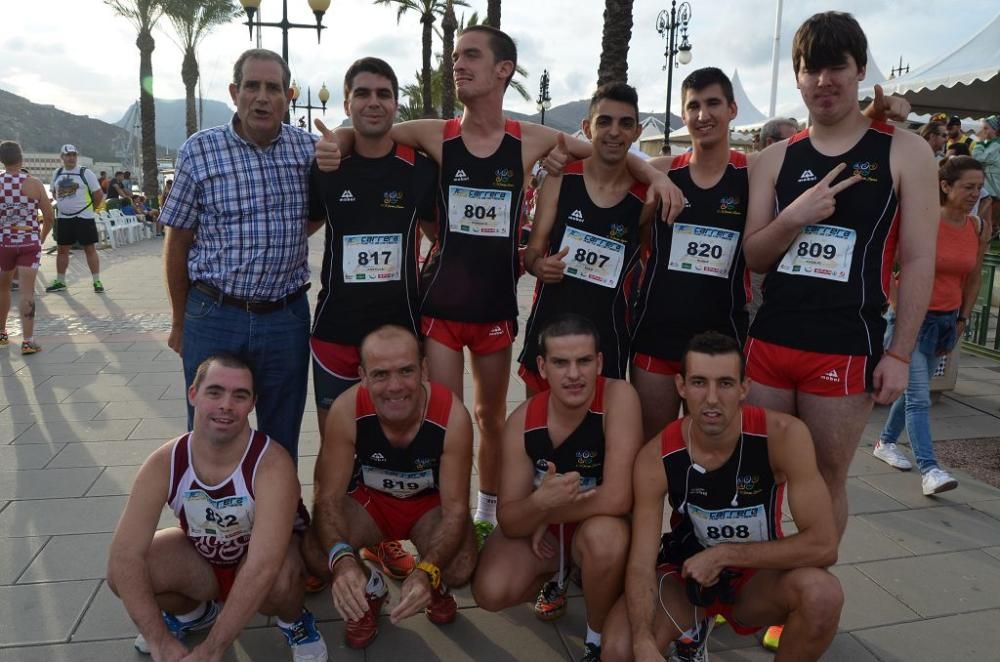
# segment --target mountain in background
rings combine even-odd
[[[186,124],[185,99],[155,99],[156,129],[156,135],[157,143],[167,148],[174,153],[186,139]],[[229,123],[234,111],[230,105],[216,100],[204,99],[204,115],[201,126],[207,128]],[[114,123],[118,127],[126,128],[132,117],[137,117],[136,102],[127,109],[120,120]]]

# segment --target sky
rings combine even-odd
[[[133,28],[100,0],[0,0],[3,26],[0,88],[38,103],[51,104],[68,112],[116,122],[138,95],[139,56]],[[791,40],[800,22],[815,12],[833,9],[854,13],[866,32],[874,61],[885,74],[900,61],[916,68],[955,50],[1000,11],[1000,0],[972,0],[936,4],[932,13],[926,0],[838,0],[798,0],[784,3],[781,27],[777,114],[796,106],[799,100],[790,63]],[[420,26],[417,14],[405,14],[397,25],[395,8],[376,6],[369,0],[334,0],[323,22],[328,26],[319,45],[314,30],[299,29],[290,31],[290,64],[294,78],[314,95],[325,82],[332,93],[325,119],[335,123],[343,119],[342,74],[357,57],[376,55],[392,64],[402,84],[413,81],[420,66]],[[502,28],[514,37],[519,47],[519,62],[530,73],[524,83],[536,98],[542,70],[549,69],[552,105],[588,97],[596,84],[604,6],[602,0],[503,0]],[[688,30],[693,62],[675,69],[672,111],[678,114],[680,80],[696,67],[715,65],[731,75],[737,69],[752,103],[767,115],[770,90],[775,0],[693,0]],[[633,31],[629,54],[629,82],[638,89],[641,111],[663,112],[667,73],[663,70],[665,43],[655,29],[656,17],[667,1],[635,0]],[[228,102],[232,63],[244,49],[255,46],[246,27],[235,22],[218,28],[205,38],[199,52],[204,97]],[[182,56],[169,21],[162,18],[154,32],[154,94],[159,98],[184,98],[180,71]],[[306,0],[288,0],[290,22],[315,23]],[[535,103],[508,91],[504,107],[525,113],[535,113]],[[261,46],[280,52],[281,30],[264,27]],[[263,21],[280,20],[281,1],[261,0]],[[470,6],[456,11],[485,15],[486,0],[467,0]],[[440,52],[440,43],[435,36],[434,53]]]

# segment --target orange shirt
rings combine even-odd
[[[967,216],[963,226],[956,227],[942,218],[939,227],[937,241],[934,283],[929,310],[942,312],[958,310],[962,303],[962,289],[965,279],[976,266],[979,248],[978,223],[972,216]]]

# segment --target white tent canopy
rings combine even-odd
[[[766,121],[767,117],[751,102],[743,86],[739,76],[738,69],[735,69],[731,80],[733,88],[734,99],[737,106],[738,112],[736,120],[740,125],[753,124]]]
[[[956,50],[905,75],[882,83],[885,93],[903,95],[917,113],[940,112],[967,117],[983,117],[1000,111],[1000,13],[982,29]],[[873,95],[873,88],[869,86],[858,94],[863,99],[870,99]]]

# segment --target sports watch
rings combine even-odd
[[[427,574],[430,580],[432,588],[436,590],[440,587],[441,581],[441,572],[439,567],[427,561],[421,561],[416,565],[416,569],[422,571]]]

